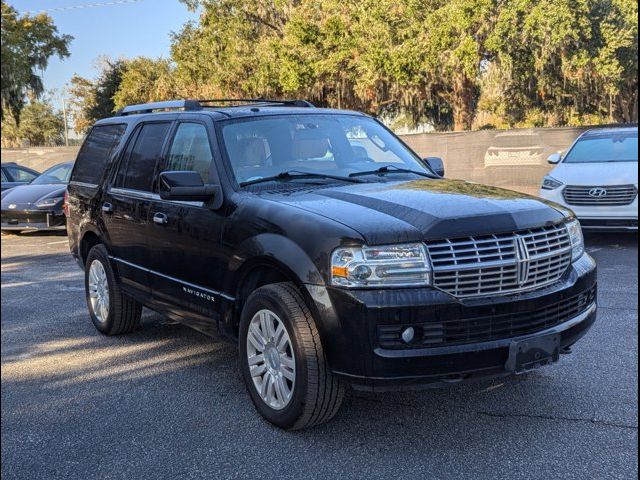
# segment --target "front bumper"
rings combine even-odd
[[[596,270],[594,260],[585,255],[573,264],[559,282],[543,289],[506,296],[458,300],[448,294],[431,288],[376,290],[346,290],[330,288],[323,294],[318,290],[311,290],[322,328],[323,340],[332,370],[357,389],[372,390],[396,390],[438,385],[483,377],[506,375],[509,371],[506,366],[511,342],[555,333],[560,335],[560,348],[565,349],[583,336],[596,319]],[[440,344],[427,345],[421,344],[401,346],[388,343],[381,331],[386,328],[414,326],[438,328],[455,323],[458,333],[460,324],[468,324],[469,337],[465,340],[456,335],[447,335],[445,326]],[[483,323],[497,318],[504,326],[504,318],[527,321],[531,318],[539,318],[540,312],[550,309],[565,312],[563,305],[575,298],[582,298],[579,308],[571,310],[557,322],[538,321],[524,330],[514,326],[511,334],[493,335],[478,328]],[[483,339],[470,341],[468,338]]]
[[[638,197],[636,196],[633,202],[627,205],[611,206],[585,205],[569,205],[565,200],[562,194],[563,187],[552,190],[548,190],[542,189],[538,192],[540,197],[554,202],[564,206],[573,211],[581,223],[583,230],[604,231],[638,231]]]
[[[2,210],[1,217],[0,229],[6,231],[49,230],[64,230],[66,227],[66,217],[62,211],[38,209],[39,210]]]

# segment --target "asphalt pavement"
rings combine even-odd
[[[147,311],[141,329],[127,336],[104,337],[90,323],[84,299],[82,273],[68,253],[66,236],[32,235],[2,235],[1,399],[2,479],[98,479],[355,478],[452,478],[531,479],[637,478],[638,417],[638,235],[607,234],[586,236],[588,249],[599,265],[599,318],[589,333],[557,364],[521,376],[420,392],[376,394],[350,393],[339,413],[330,423],[309,430],[287,433],[267,424],[255,413],[238,372],[236,346],[208,338]]]

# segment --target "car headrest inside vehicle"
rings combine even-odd
[[[327,154],[329,147],[329,139],[326,134],[304,129],[295,132],[292,143],[292,157],[296,159],[322,158]]]
[[[236,148],[237,152],[235,156],[241,166],[264,166],[267,158],[264,139],[255,137],[251,137],[247,138],[238,139]]]

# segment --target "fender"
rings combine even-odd
[[[229,279],[225,291],[235,294],[247,274],[256,267],[266,266],[278,269],[297,285],[316,322],[320,336],[330,367],[334,370],[349,370],[345,364],[360,363],[361,359],[345,358],[344,352],[348,350],[348,340],[345,336],[341,321],[335,310],[328,293],[327,284],[315,264],[303,249],[289,238],[277,234],[263,233],[248,239],[240,245],[239,253],[234,255],[229,265]],[[238,303],[236,298],[236,308],[242,308]]]
[[[238,286],[248,271],[256,266],[274,264],[279,266],[299,285],[305,284],[320,285],[325,285],[324,279],[311,259],[302,248],[290,239],[282,235],[270,233],[262,233],[247,239],[238,246],[238,251],[231,259],[228,266],[229,275],[225,284],[225,291],[232,295],[236,292]]]

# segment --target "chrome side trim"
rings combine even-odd
[[[73,180],[75,181],[70,181],[69,184],[83,187],[92,188],[96,188],[99,186],[96,184],[90,183],[77,181]]]
[[[117,188],[110,188],[109,193],[116,195],[122,195],[134,198],[137,198],[149,200],[160,200],[159,195],[149,192],[142,191],[133,189]]]
[[[129,262],[114,256],[109,256],[109,258],[117,262],[119,262],[146,272],[152,274],[156,275],[181,284],[189,287],[201,290],[210,294],[219,296],[226,299],[230,301],[235,301],[235,298],[224,293],[206,288],[189,282],[184,281],[157,271],[140,266],[131,262]]]
[[[132,189],[113,187],[109,189],[109,194],[128,196],[126,197],[162,202],[174,204],[179,204],[198,207],[203,207],[204,203],[197,201],[188,201],[166,200],[162,199],[158,194],[150,192],[143,191]]]

